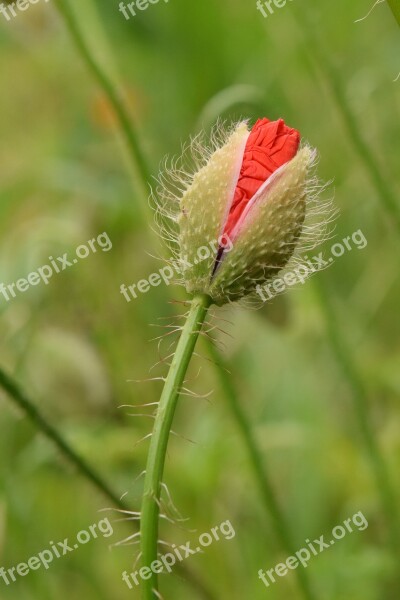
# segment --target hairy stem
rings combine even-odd
[[[115,110],[121,130],[126,141],[135,170],[140,180],[137,187],[140,194],[140,205],[143,210],[143,217],[145,212],[145,199],[149,174],[147,164],[123,101],[113,88],[112,82],[108,79],[100,65],[95,60],[80,31],[74,16],[70,9],[65,5],[63,0],[56,0],[60,10],[65,19],[70,32],[88,67],[94,77],[109,99]],[[222,385],[234,417],[237,421],[239,429],[243,434],[243,438],[248,448],[254,464],[261,465],[261,454],[249,427],[243,428],[243,422],[239,413],[234,410],[234,401],[237,405],[236,394],[231,382],[217,366],[216,371],[219,378],[226,381],[229,385],[229,391],[227,385]],[[262,469],[256,467],[255,474],[265,499],[273,497],[273,491]],[[273,500],[266,501],[266,508],[271,514],[277,528],[281,531],[280,538],[284,547],[288,547],[285,540],[289,539],[286,526],[277,526],[280,519],[274,517]],[[314,598],[309,591],[309,586],[305,572],[297,576],[302,580],[301,585],[306,599]],[[209,349],[217,355],[216,363],[222,362],[217,349]],[[199,589],[206,598],[205,590]],[[211,344],[207,339],[207,343],[211,348]],[[286,530],[286,535],[282,532]],[[259,460],[255,458],[256,454]]]
[[[141,539],[142,561],[143,565],[149,567],[157,559],[158,539],[158,524],[160,509],[161,487],[168,441],[175,411],[180,392],[195,346],[199,334],[211,302],[210,298],[204,294],[193,298],[189,313],[181,334],[159,403],[151,439],[147,462],[141,513]],[[157,575],[153,572],[151,578],[145,581],[143,585],[143,600],[152,600],[157,597],[154,593],[157,588]]]
[[[400,4],[399,0],[387,0],[387,1],[392,12],[399,26],[400,26]]]
[[[211,360],[219,365],[218,374],[220,383],[229,407],[233,415],[244,444],[247,450],[266,510],[272,520],[276,535],[284,551],[289,555],[294,555],[295,549],[289,527],[284,514],[280,507],[268,475],[261,452],[254,437],[251,426],[241,405],[227,368],[220,353],[211,342],[208,347]],[[316,597],[310,583],[307,572],[303,569],[296,569],[295,572],[304,600],[315,600]]]
[[[115,507],[124,510],[128,510],[128,505],[113,491],[111,487],[94,468],[87,463],[71,445],[67,442],[59,431],[51,425],[34,404],[20,388],[16,382],[4,370],[0,368],[0,385],[10,398],[23,412],[37,428],[37,429],[51,441],[69,463],[74,466],[81,475],[107,498],[112,502]],[[215,600],[214,596],[206,589],[196,573],[177,563],[176,568],[182,577],[190,580],[192,587],[198,591],[200,597],[204,598],[204,600]],[[136,528],[136,522],[130,521],[130,528]]]
[[[122,133],[126,142],[132,165],[136,174],[135,182],[138,194],[138,203],[143,221],[148,211],[147,197],[148,193],[148,183],[150,179],[150,172],[148,168],[146,159],[142,150],[135,130],[131,122],[129,114],[122,99],[114,87],[112,80],[108,77],[102,67],[95,58],[80,30],[76,17],[68,4],[68,0],[55,0],[58,9],[65,22],[77,49],[92,75],[109,100],[115,112]],[[177,569],[191,584],[205,600],[214,600],[213,594],[190,569],[178,564]]]

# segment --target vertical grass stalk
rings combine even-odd
[[[387,1],[392,12],[399,26],[400,26],[400,1],[398,0],[387,0]]]
[[[81,31],[76,18],[69,4],[69,0],[55,0],[56,5],[64,21],[81,57],[105,94],[114,110],[119,123],[121,132],[124,137],[130,153],[133,158],[132,164],[137,176],[136,182],[139,194],[139,201],[146,199],[148,192],[148,183],[150,180],[150,173],[143,155],[135,129],[131,126],[130,117],[121,98],[112,81],[107,75],[95,58],[88,45]]]
[[[341,333],[330,297],[326,292],[322,281],[314,279],[318,300],[325,318],[330,344],[352,391],[355,415],[374,475],[388,525],[390,541],[397,555],[400,551],[398,511],[395,494],[386,465],[370,421],[367,392],[365,386]],[[397,230],[400,231],[400,207],[392,189],[382,172],[375,154],[365,141],[347,98],[341,79],[324,47],[320,42],[308,15],[304,12],[293,6],[307,42],[307,46],[311,49],[310,55],[319,68],[322,76],[331,92],[338,111],[342,118],[355,150],[389,217],[393,222]],[[387,0],[395,17],[400,25],[400,0]]]
[[[158,557],[158,524],[160,511],[161,487],[168,441],[178,399],[196,342],[211,302],[208,296],[203,295],[195,297],[192,301],[190,310],[179,340],[177,347],[163,390],[156,415],[147,461],[141,515],[141,539],[142,565],[149,567]],[[157,598],[157,576],[153,571],[151,577],[143,582],[143,600],[151,600]]]
[[[294,555],[296,550],[291,536],[290,529],[284,514],[280,507],[265,467],[263,457],[255,439],[246,415],[241,405],[231,378],[221,356],[214,344],[210,343],[208,349],[211,360],[221,366],[218,370],[219,381],[228,405],[237,425],[249,458],[267,512],[271,518],[275,534],[283,550],[289,555]],[[300,589],[305,600],[316,600],[316,596],[313,590],[306,569],[296,569],[295,574]]]
[[[311,22],[306,10],[300,10],[293,5],[293,8],[296,12],[296,17],[302,28],[310,55],[319,68],[322,76],[331,92],[337,108],[354,148],[365,168],[366,174],[381,200],[383,205],[398,231],[400,231],[400,206],[396,196],[388,182],[371,147],[365,141],[358,125],[356,117],[346,96],[345,90],[340,77],[323,45],[319,40],[315,28]],[[394,14],[396,18],[400,16],[400,0],[388,0]]]
[[[362,378],[353,360],[341,333],[335,312],[330,299],[330,295],[326,289],[324,283],[320,278],[314,278],[314,285],[325,320],[329,340],[339,365],[343,372],[352,391],[354,409],[363,443],[366,449],[373,471],[388,527],[390,541],[396,554],[400,555],[400,547],[398,513],[396,497],[385,461],[381,453],[370,418],[368,404],[368,395]]]

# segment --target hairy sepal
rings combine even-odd
[[[182,260],[182,273],[187,291],[192,294],[207,292],[218,249],[217,243],[223,231],[223,227],[239,176],[244,150],[249,133],[246,123],[242,122],[238,124],[224,145],[216,150],[211,156],[206,164],[194,175],[192,183],[183,195],[180,201],[180,210],[178,218],[180,256]],[[205,259],[199,258],[199,249],[207,247],[210,255]]]
[[[273,174],[257,193],[233,233],[233,249],[224,255],[207,291],[217,305],[237,301],[253,293],[257,285],[261,285],[275,276],[285,266],[292,256],[301,234],[306,212],[307,186],[307,175],[316,153],[307,145],[289,162]]]

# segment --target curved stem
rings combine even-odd
[[[400,26],[400,4],[399,0],[387,0],[387,1],[392,12],[399,26]]]
[[[56,0],[60,11],[64,17],[71,34],[89,69],[109,99],[114,108],[127,144],[134,167],[140,179],[139,186],[141,205],[144,215],[145,209],[145,198],[146,186],[149,179],[149,170],[127,111],[123,104],[122,100],[113,88],[113,84],[107,77],[100,66],[93,57],[89,48],[84,40],[72,11],[66,6],[63,0]],[[230,407],[235,418],[251,457],[260,488],[265,499],[266,508],[270,512],[279,536],[284,547],[290,547],[287,543],[289,537],[286,524],[278,524],[282,521],[276,514],[280,510],[274,499],[273,490],[262,467],[262,461],[261,454],[254,439],[243,414],[235,410],[235,406],[241,408],[237,403],[236,393],[231,382],[217,366],[216,371],[221,383]],[[313,597],[309,590],[308,575],[304,572],[298,575],[305,598],[309,600]],[[216,353],[216,363],[220,363],[222,359],[216,349],[212,347],[212,343],[207,340],[210,351]],[[199,589],[206,598],[205,590],[201,590],[199,585]],[[148,565],[148,561],[144,561],[144,565]],[[150,500],[148,506],[150,511]],[[152,507],[157,509],[158,505]]]
[[[266,470],[261,452],[254,437],[252,430],[245,413],[238,399],[234,385],[222,357],[213,343],[209,343],[208,348],[211,360],[219,365],[218,374],[221,386],[237,425],[248,453],[255,477],[258,483],[265,507],[272,520],[276,535],[284,551],[290,556],[296,553],[289,527],[284,514],[280,507]],[[309,600],[315,600],[316,598],[305,569],[296,569],[295,573],[304,599]]]
[[[128,112],[121,97],[117,92],[111,80],[94,57],[80,30],[78,22],[66,0],[55,0],[58,10],[63,18],[77,48],[92,75],[108,98],[116,113],[121,131],[126,142],[132,165],[137,175],[136,185],[138,190],[139,206],[143,220],[149,210],[146,200],[148,193],[147,186],[150,179],[150,173],[147,162]],[[192,585],[204,599],[211,600],[215,599],[212,592],[208,590],[196,574],[183,565],[177,564],[176,569],[190,581]]]
[[[161,488],[168,442],[173,419],[180,392],[194,349],[199,334],[212,299],[205,295],[199,295],[192,300],[191,307],[180,337],[177,347],[163,390],[158,407],[147,460],[141,515],[141,538],[142,564],[147,567],[157,560],[159,507]],[[157,576],[153,571],[151,577],[143,582],[143,600],[154,600],[157,596],[154,592],[157,588]]]
[[[32,401],[20,388],[10,375],[0,368],[0,385],[8,395],[32,422],[42,434],[46,436],[58,449],[66,460],[76,468],[78,472],[90,483],[96,488],[117,507],[123,510],[128,510],[129,506],[113,491],[111,487],[93,467],[87,463],[83,457],[66,441],[60,432],[49,423]],[[183,578],[188,578],[194,588],[204,600],[216,600],[211,592],[205,588],[197,573],[178,563],[175,568]],[[136,527],[136,523],[131,520],[130,525],[131,529]]]

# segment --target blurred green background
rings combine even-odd
[[[327,319],[313,280],[258,311],[227,309],[216,313],[231,323],[217,323],[231,335],[218,334],[240,402],[246,412],[282,509],[288,518],[295,548],[303,547],[305,538],[318,538],[361,509],[370,524],[366,531],[353,533],[310,562],[307,571],[321,600],[395,600],[400,597],[397,557],[387,542],[396,525],[387,521],[355,408],[360,380],[373,433],[387,467],[398,508],[400,463],[399,230],[384,204],[361,150],[354,142],[354,127],[372,153],[386,190],[399,195],[400,82],[393,82],[400,69],[398,28],[388,7],[380,4],[364,22],[353,23],[371,9],[369,0],[337,1],[294,0],[265,19],[247,0],[172,0],[153,5],[128,21],[118,10],[117,0],[71,0],[79,27],[100,64],[120,87],[155,178],[164,154],[176,155],[188,137],[217,119],[282,117],[320,151],[319,176],[331,181],[340,215],[334,232],[339,240],[361,228],[369,243],[365,250],[349,252],[318,276],[336,317]],[[152,420],[128,416],[133,411],[119,406],[158,401],[162,382],[143,380],[165,375],[165,365],[152,366],[171,351],[167,337],[159,350],[155,339],[183,308],[169,299],[184,300],[183,290],[158,287],[128,304],[120,294],[119,285],[135,283],[160,268],[160,250],[141,214],[134,173],[109,102],[87,69],[54,2],[42,0],[8,22],[0,13],[1,142],[0,147],[0,282],[11,283],[46,263],[105,231],[114,244],[111,252],[91,254],[68,270],[7,302],[0,296],[1,364],[77,451],[102,474],[133,509],[138,510],[148,443],[135,444],[150,431]],[[211,363],[196,356],[189,373],[190,387],[201,395],[212,391],[209,401],[183,396],[173,429],[195,443],[171,436],[165,479],[175,503],[197,534],[163,523],[161,538],[182,544],[229,518],[237,533],[233,540],[216,543],[185,563],[219,599],[302,599],[293,573],[266,589],[256,575],[286,558],[260,495],[242,440]],[[103,518],[111,503],[86,481],[0,390],[0,565],[8,569],[47,548],[50,540],[61,541]],[[132,571],[137,546],[107,548],[131,534],[130,523],[119,522],[112,538],[95,540],[53,563],[48,572],[41,568],[7,587],[0,579],[0,599],[23,600],[140,598],[121,581],[122,570]],[[201,598],[177,573],[161,579],[165,599]],[[350,352],[344,362],[335,340]],[[350,125],[343,119],[345,107],[351,111]],[[201,340],[197,352],[207,354]]]

